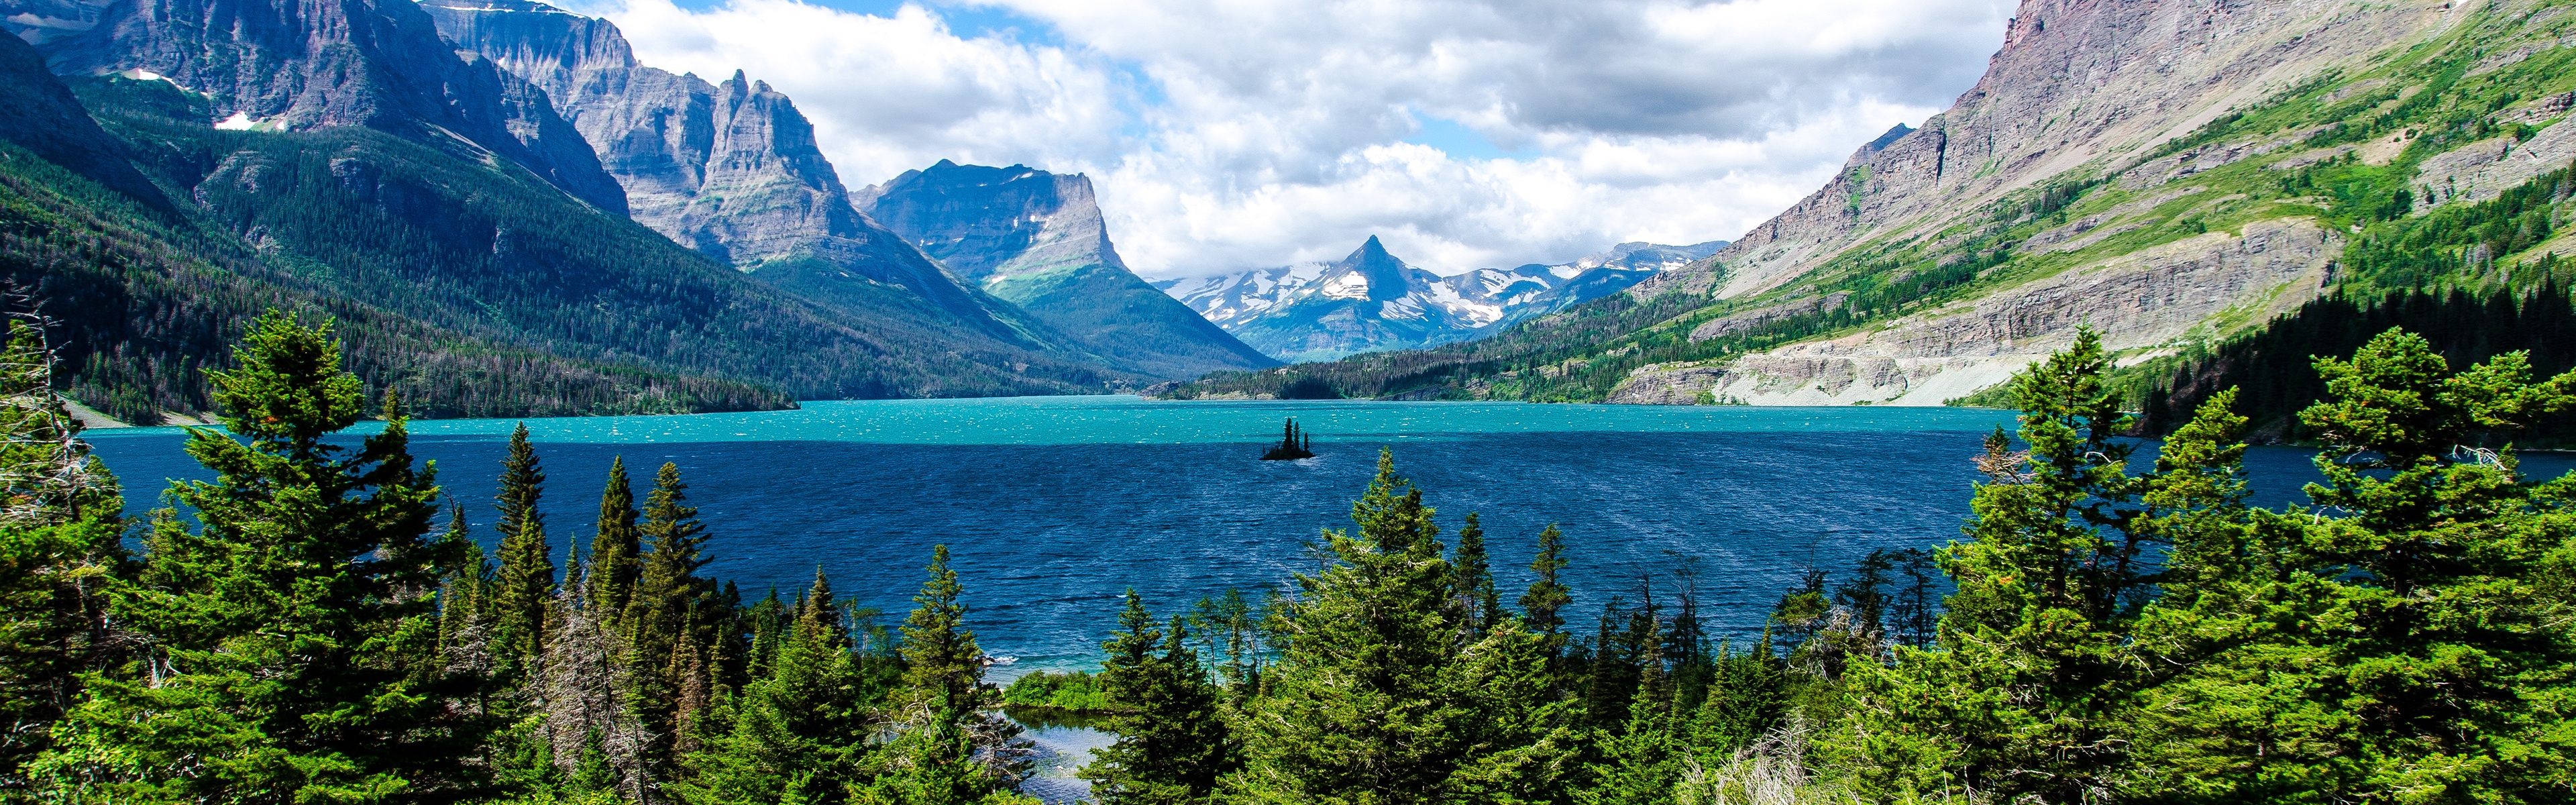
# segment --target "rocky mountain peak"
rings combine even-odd
[[[917,249],[860,215],[814,136],[813,127],[787,96],[737,70],[719,84],[640,65],[614,24],[519,0],[432,0],[420,7],[455,46],[482,56],[544,87],[630,199],[633,219],[679,242],[807,295],[862,307],[883,304],[868,282],[899,286],[966,327],[1014,343],[1031,337],[997,317],[988,298],[962,288]]]
[[[56,73],[91,75],[143,70],[210,98],[215,120],[234,127],[295,131],[337,126],[362,126],[435,142],[455,135],[539,175],[594,206],[622,214],[627,208],[621,187],[603,171],[593,151],[556,111],[547,93],[485,60],[460,58],[443,40],[428,14],[408,0],[349,0],[319,4],[284,0],[140,0],[106,5],[93,27],[46,42],[49,65]]]
[[[869,216],[923,249],[959,278],[1010,302],[1105,353],[1126,358],[1147,369],[1181,377],[1217,368],[1244,368],[1271,364],[1269,359],[1138,278],[1117,254],[1089,179],[1079,174],[1056,174],[1017,164],[1006,167],[963,165],[944,159],[926,169],[908,171],[885,183],[852,194]]]
[[[1329,297],[1387,302],[1401,299],[1438,280],[1438,276],[1414,267],[1389,253],[1377,236],[1373,235],[1342,260],[1328,267],[1318,283],[1318,292]]]

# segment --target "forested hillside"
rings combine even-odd
[[[2091,323],[2124,363],[2219,349],[2322,297],[2368,306],[2391,293],[2537,293],[2552,255],[2576,252],[2560,235],[2570,216],[2564,182],[2537,178],[2576,161],[2576,126],[2565,125],[2576,91],[2569,9],[2561,3],[2504,1],[2417,8],[2361,3],[2224,5],[2210,9],[2083,2],[2027,2],[1983,82],[1922,128],[1862,149],[1827,187],[1707,260],[1648,280],[1625,294],[1524,323],[1484,343],[1294,367],[1286,373],[1224,373],[1174,391],[1173,396],[1263,396],[1302,382],[1348,396],[1662,403],[1939,404],[1990,389]],[[2262,412],[2273,422],[2299,405],[2287,402]]]
[[[612,461],[595,524],[547,523],[537,511],[551,472],[521,430],[498,484],[498,550],[487,556],[409,453],[400,395],[372,407],[388,427],[355,444],[327,438],[371,409],[329,331],[274,313],[253,325],[236,369],[210,373],[230,433],[200,430],[188,449],[217,479],[178,485],[149,523],[124,523],[116,480],[88,454],[48,377],[48,357],[23,325],[0,358],[0,471],[10,502],[0,520],[0,600],[12,623],[0,641],[0,797],[62,803],[395,802],[961,805],[1023,803],[1032,749],[993,708],[1008,703],[1092,711],[1117,738],[1080,771],[1100,803],[2478,802],[2551,804],[2575,797],[2576,618],[2576,478],[2523,479],[2511,451],[2460,450],[2576,408],[2576,371],[2539,380],[2519,352],[2458,369],[2402,329],[2376,334],[2350,359],[2319,359],[2331,398],[2298,414],[2326,443],[2310,505],[2272,511],[2249,507],[2235,390],[2217,392],[2143,464],[2099,339],[2090,334],[2014,382],[2021,428],[1989,438],[1963,539],[1930,551],[1875,552],[1850,570],[1817,568],[1780,597],[1758,639],[1715,638],[1687,573],[1650,574],[1636,600],[1611,595],[1595,624],[1568,622],[1579,598],[1559,573],[1584,557],[1581,536],[1544,530],[1526,592],[1497,590],[1476,515],[1445,519],[1384,453],[1345,530],[1324,533],[1317,568],[1264,602],[1217,589],[1193,606],[1128,597],[1097,674],[1031,676],[1006,693],[985,682],[968,590],[940,546],[899,629],[844,604],[820,573],[802,594],[753,601],[701,570],[711,557],[681,468],[663,463],[648,483]],[[128,525],[147,533],[148,553],[127,552]]]
[[[224,365],[226,345],[258,311],[283,304],[342,319],[351,365],[372,387],[403,389],[421,417],[770,410],[803,398],[946,396],[1102,391],[1129,378],[1084,355],[994,339],[894,289],[887,303],[862,311],[825,306],[764,285],[565,192],[519,165],[470,143],[352,125],[286,131],[212,128],[217,100],[155,76],[52,77],[24,42],[0,43],[0,85],[14,102],[0,121],[0,203],[8,210],[0,255],[29,305],[57,319],[73,397],[121,421],[154,424],[164,415],[213,409],[200,369]]]

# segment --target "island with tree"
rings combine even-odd
[[[1282,441],[1272,447],[1262,456],[1262,460],[1293,460],[1315,457],[1311,449],[1311,436],[1303,431],[1292,417],[1288,419],[1284,427]]]

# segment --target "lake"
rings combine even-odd
[[[542,508],[553,541],[587,544],[610,457],[624,455],[643,493],[659,463],[677,462],[711,534],[708,573],[738,582],[748,597],[803,589],[819,565],[841,595],[900,620],[935,544],[950,544],[981,643],[990,654],[1020,658],[995,676],[1092,666],[1129,587],[1162,614],[1232,587],[1257,598],[1317,564],[1308,549],[1321,529],[1343,527],[1383,445],[1422,490],[1449,534],[1467,512],[1479,512],[1507,602],[1526,585],[1538,530],[1555,522],[1567,533],[1579,625],[1613,594],[1635,601],[1647,584],[1668,596],[1677,570],[1689,568],[1718,635],[1755,635],[1774,600],[1810,566],[1837,572],[1873,549],[1936,546],[1959,536],[1983,435],[2012,421],[2010,412],[1947,408],[1764,408],[1331,401],[1175,402],[1099,396],[955,400],[807,402],[801,410],[762,413],[526,420],[548,476]],[[440,482],[466,506],[476,537],[491,543],[495,481],[513,421],[446,420],[414,422],[413,454],[437,462]],[[150,508],[165,479],[211,477],[184,455],[182,429],[93,430],[92,444],[125,483],[134,512]],[[2256,447],[2247,459],[2261,504],[2303,502],[2298,486],[2316,477],[2305,450]],[[1257,460],[1291,416],[1313,435],[1318,457],[1294,462]],[[1099,739],[1087,731],[1050,728],[1039,736],[1070,750]],[[2563,472],[2569,461],[2551,455],[2526,462],[2531,471]]]

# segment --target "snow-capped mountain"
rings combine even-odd
[[[1679,267],[1724,247],[1723,241],[1681,246],[1629,243],[1566,264],[1479,269],[1446,277],[1411,265],[1387,253],[1375,236],[1341,261],[1254,270],[1216,276],[1159,281],[1155,285],[1253,347],[1284,361],[1327,360],[1360,352],[1433,346],[1481,337],[1509,324],[1623,290],[1654,273]]]

